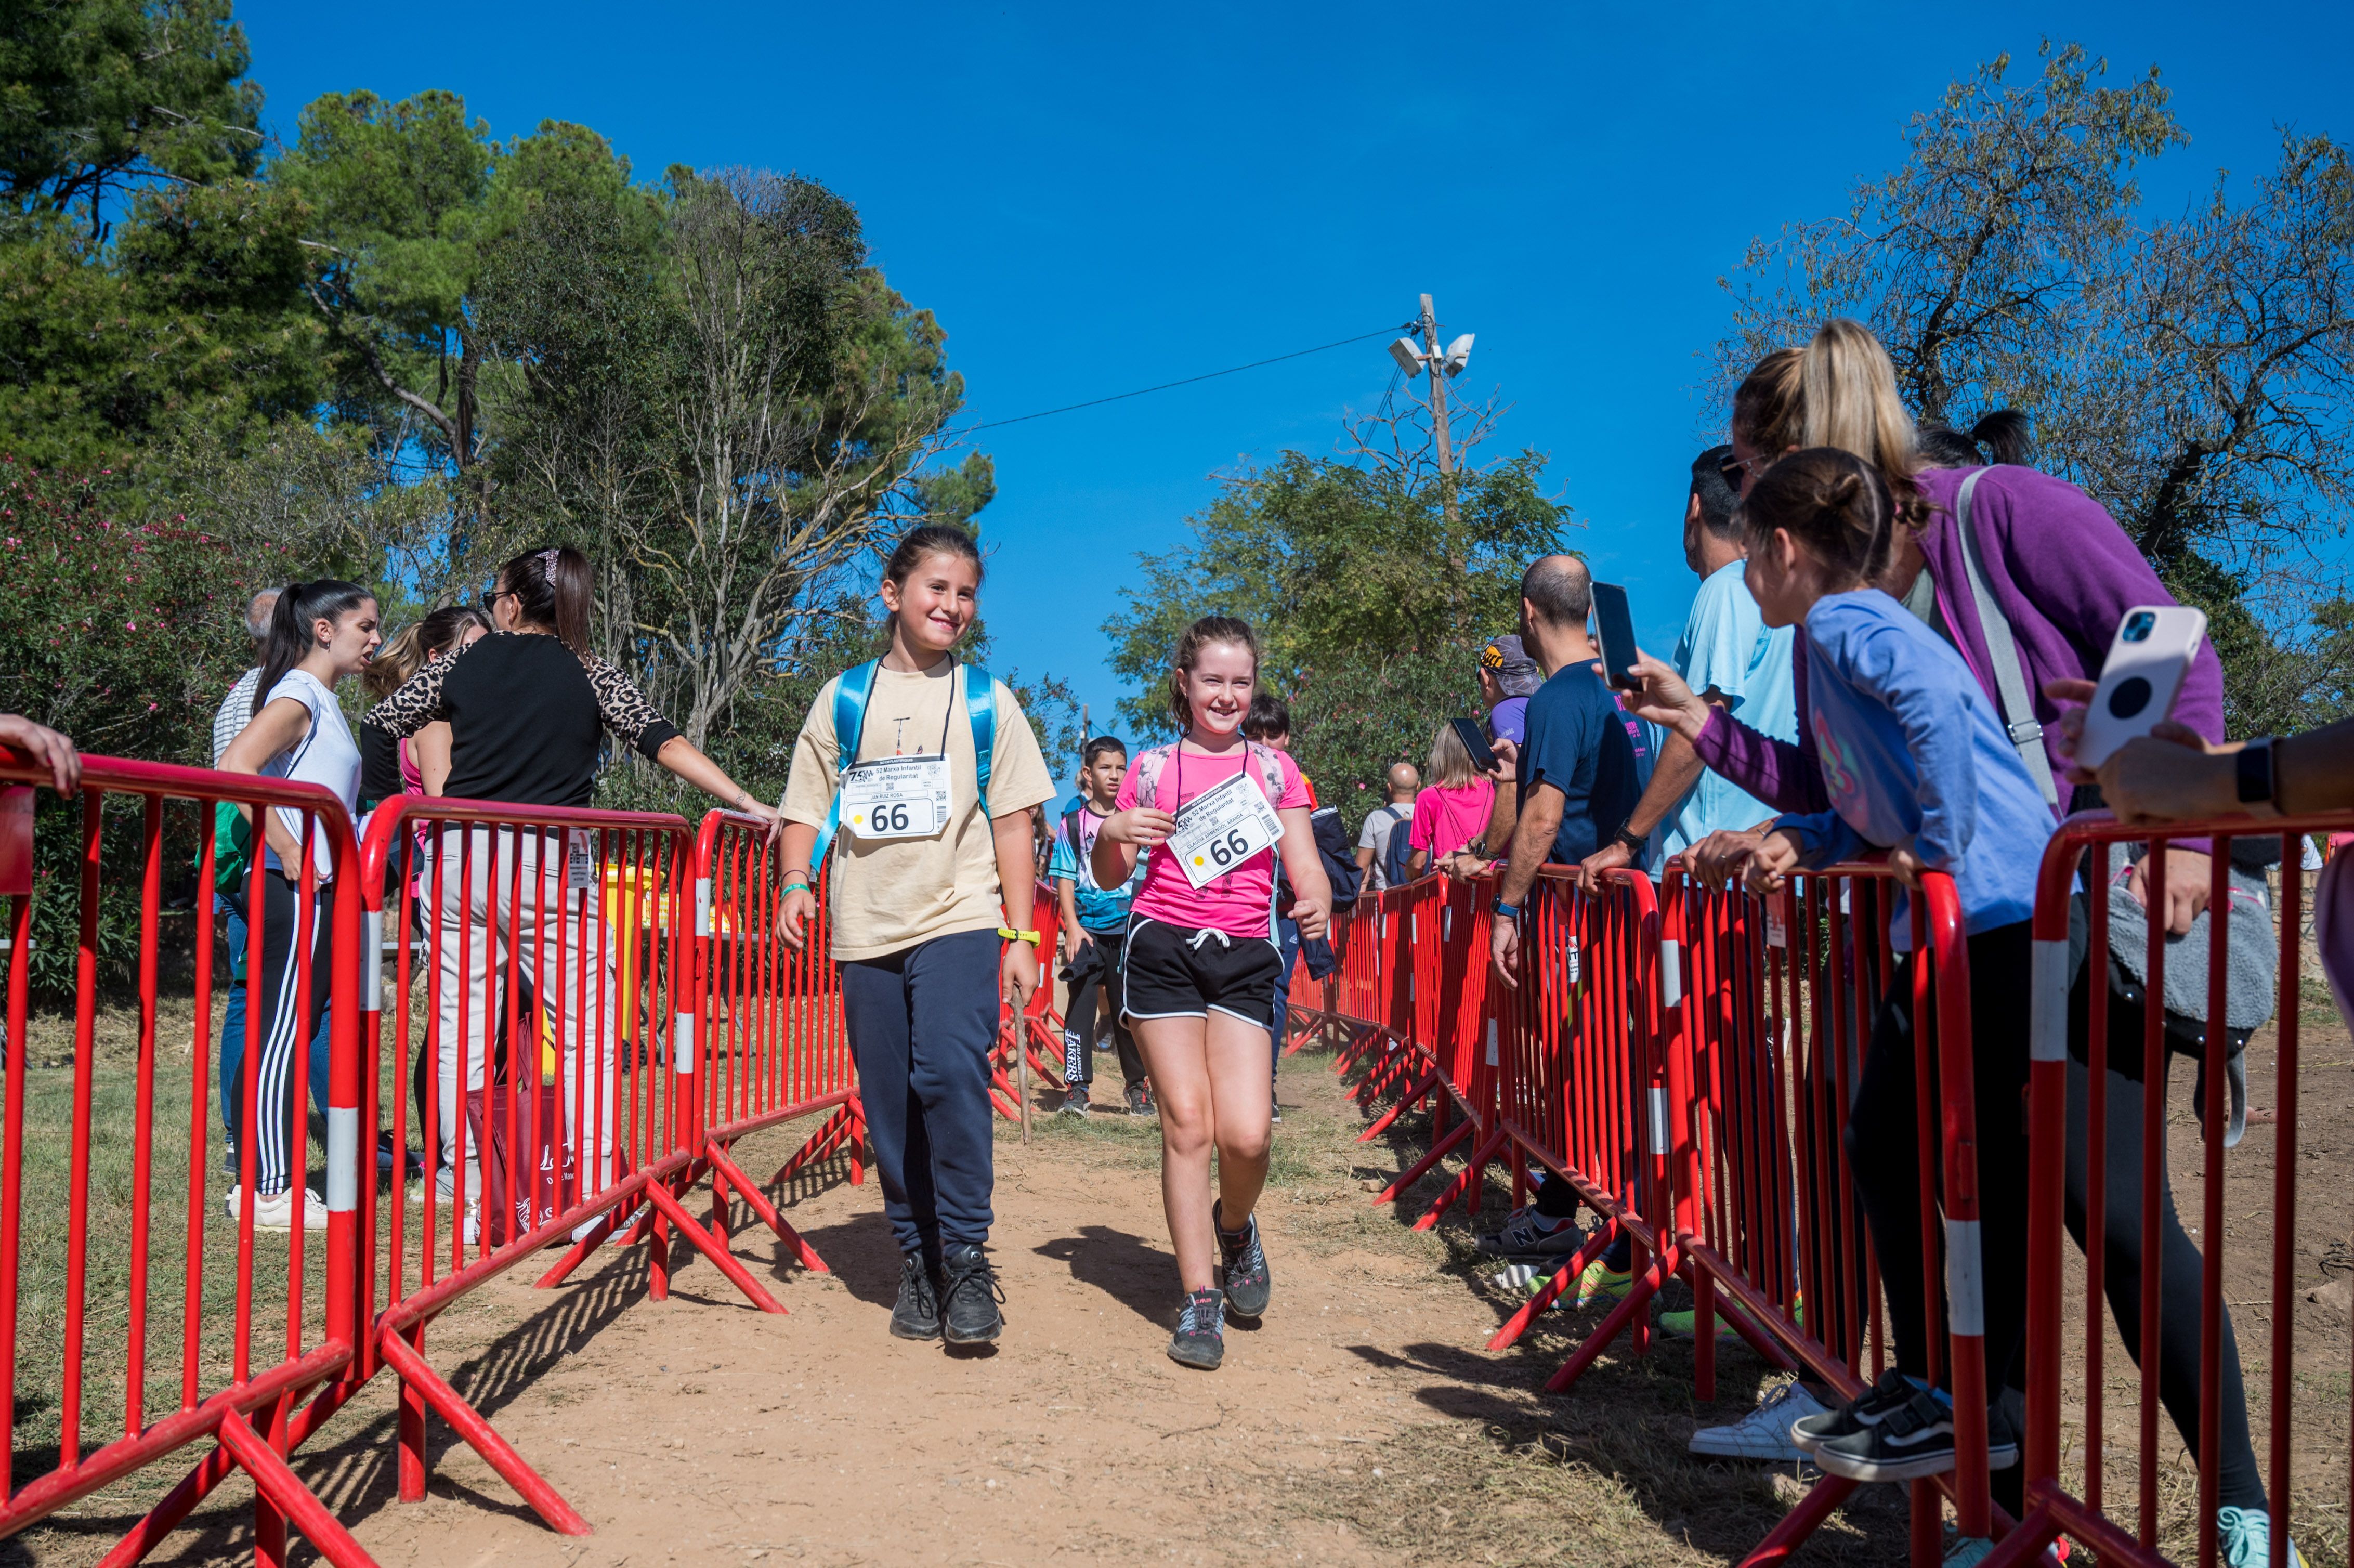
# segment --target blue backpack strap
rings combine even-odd
[[[989,789],[992,765],[996,707],[994,697],[994,678],[984,669],[973,664],[963,665],[966,701],[975,756],[977,800],[984,817],[988,817]]]
[[[837,751],[837,776],[856,761],[855,753],[863,736],[863,719],[871,696],[877,662],[872,661],[844,672],[837,683],[833,707],[833,722]],[[813,879],[823,866],[840,822],[840,791],[838,783],[825,821],[821,827],[811,853],[811,874]]]

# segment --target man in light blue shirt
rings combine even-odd
[[[1791,655],[1795,629],[1769,630],[1745,584],[1743,545],[1733,516],[1738,501],[1723,471],[1732,449],[1716,446],[1695,459],[1682,533],[1687,564],[1702,578],[1672,662],[1692,690],[1714,705],[1728,708],[1752,728],[1794,743],[1797,739]],[[1647,859],[1655,877],[1669,859],[1715,830],[1754,828],[1774,818],[1774,810],[1703,766],[1689,743],[1670,733],[1660,750],[1650,780],[1619,842],[1605,845],[1581,863],[1589,886],[1602,871],[1633,863],[1628,839],[1649,838],[1659,851]]]

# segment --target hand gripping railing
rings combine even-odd
[[[352,828],[339,802],[317,786],[92,756],[82,758],[72,1096],[65,1114],[63,1178],[36,1171],[28,1146],[29,1014],[34,784],[48,775],[23,754],[1,747],[0,862],[27,874],[8,893],[6,1090],[0,1128],[0,1387],[9,1403],[9,1461],[0,1536],[9,1535],[192,1443],[211,1437],[217,1473],[242,1468],[254,1482],[257,1558],[282,1562],[290,1520],[337,1568],[368,1566],[370,1559],[289,1467],[285,1457],[316,1425],[312,1414],[365,1380],[363,1304],[355,1281],[362,1075],[357,1008],[362,901]],[[282,1243],[257,1234],[257,1112],[260,1106],[261,1012],[249,1011],[240,1078],[239,1203],[225,1237],[209,1234],[215,967],[211,909],[217,859],[215,801],[291,810],[302,860],[291,983],[277,994],[300,1024],[284,1084],[293,1222]],[[131,863],[137,868],[137,1032],[129,1141],[128,1237],[93,1222],[95,1166],[120,1158],[115,1128],[101,1137],[95,1080],[108,800],[137,802]],[[166,838],[195,851],[200,904],[194,932],[189,1124],[158,1148],[156,1115]],[[61,1289],[55,1457],[22,1447],[27,1372],[46,1382],[48,1353],[27,1345],[27,1268],[61,1274]],[[309,1016],[324,989],[329,1022],[325,1233],[305,1234],[307,1140],[300,1108],[310,1097]],[[241,879],[249,916],[248,974],[258,986],[263,969],[263,873]],[[207,1308],[208,1264],[232,1269],[236,1301],[227,1321]],[[114,1562],[170,1526],[151,1514],[109,1558]],[[330,922],[333,955],[323,974],[313,964],[315,919]],[[155,1223],[160,1152],[166,1188],[186,1208]],[[49,1256],[48,1215],[64,1213],[62,1256]],[[326,853],[331,887],[323,909],[314,849]],[[306,1287],[323,1271],[324,1300],[314,1309]],[[88,1446],[101,1420],[119,1435]],[[323,1384],[328,1392],[305,1410],[297,1407]],[[193,821],[166,807],[192,804]]]
[[[2305,976],[2303,835],[2354,831],[2354,813],[2338,812],[2263,821],[2241,817],[2133,828],[2094,812],[2064,822],[2043,854],[2035,916],[2034,1018],[2030,1093],[2031,1139],[2025,1521],[1988,1561],[1998,1568],[2024,1560],[2063,1533],[2110,1562],[2150,1568],[2167,1562],[2160,1481],[2176,1441],[2160,1431],[2162,1404],[2196,1445],[2195,1560],[2204,1568],[2216,1563],[2225,1444],[2246,1445],[2259,1418],[2268,1432],[2262,1472],[2270,1519],[2268,1568],[2285,1568],[2291,1534],[2302,1517],[2311,1535],[2334,1505],[2297,1507],[2298,1455],[2343,1446],[2344,1398],[2299,1397],[2315,1375],[2298,1368],[2296,1308],[2317,1270],[2323,1238],[2299,1233],[2301,1179],[2340,1181],[2338,1166],[2306,1158],[2299,1101]],[[2163,1149],[2168,1112],[2162,1089],[2175,1052],[2161,1009],[2143,1004],[2139,1029],[2131,1028],[2132,1001],[2111,986],[2111,910],[2128,895],[2108,846],[2147,842],[2143,885],[2163,888],[2168,855],[2208,853],[2209,937],[2203,953],[2182,942],[2172,962],[2206,964],[2201,1020],[2189,1020],[2191,1052],[2212,1052],[2215,1019],[2230,1020],[2232,935],[2252,920],[2277,951],[2276,1054],[2271,1171],[2233,1188],[2230,1172],[2261,1160],[2261,1137],[2227,1152],[2226,1065],[2211,1054],[2200,1125],[2196,1359],[2184,1367],[2162,1332],[2167,1255],[2174,1227]],[[2135,1327],[2141,1366],[2132,1429],[2120,1442],[2106,1420],[2105,1318]],[[2234,842],[2275,842],[2281,850],[2277,914],[2234,889],[2227,873]],[[2228,1404],[2224,1369],[2239,1354],[2230,1306],[2268,1308],[2252,1318],[2264,1394]],[[2249,1284],[2250,1300],[2224,1298],[2229,1237],[2269,1249],[2268,1287]],[[2165,922],[2149,919],[2141,980],[2148,1001],[2168,997]],[[2072,1347],[2067,1234],[2072,1217],[2103,1246],[2086,1246]],[[2141,1153],[2127,1191],[2109,1180],[2113,1139],[2137,1140]],[[2133,1463],[2132,1499],[2113,1501],[2109,1464],[2118,1457]],[[2087,891],[2082,962],[2071,939],[2072,887]],[[2141,1289],[2130,1293],[2114,1270],[2138,1255]],[[2084,1104],[2071,1105],[2071,1078],[2082,1075]],[[2139,1094],[2141,1116],[2111,1096]],[[2118,1222],[2138,1208],[2138,1228]],[[2062,1421],[2081,1422],[2071,1443]]]

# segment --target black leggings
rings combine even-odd
[[[1999,1386],[2022,1345],[2025,1327],[2029,1146],[2024,1128],[2031,993],[2031,925],[2023,920],[1967,938],[1978,1164],[1985,1357],[1990,1383]],[[1925,1375],[1929,1348],[1916,1128],[1913,976],[1916,955],[1906,954],[1895,964],[1875,1020],[1871,1046],[1847,1131],[1850,1160],[1879,1260],[1897,1368],[1915,1377]]]
[[[1124,929],[1109,933],[1087,932],[1103,962],[1094,974],[1072,987],[1066,1010],[1064,1040],[1066,1085],[1092,1086],[1094,1075],[1093,1059],[1098,997],[1110,1014],[1112,1040],[1121,1065],[1125,1088],[1132,1091],[1144,1083],[1147,1074],[1139,1049],[1122,1016],[1125,933]]]

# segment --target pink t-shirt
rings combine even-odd
[[[1268,938],[1277,851],[1269,848],[1197,890],[1192,886],[1171,853],[1147,850],[1144,882],[1132,905],[1133,916],[1192,929],[1215,928],[1235,938]],[[1171,747],[1161,762],[1155,800],[1140,801],[1137,794],[1142,768],[1130,767],[1114,806],[1118,811],[1146,804],[1174,813],[1186,803],[1246,768],[1260,775],[1246,746],[1214,758]],[[1310,796],[1298,767],[1288,755],[1277,750],[1283,788],[1273,802],[1278,810],[1310,809]]]
[[[1492,810],[1494,784],[1482,778],[1464,786],[1426,788],[1418,794],[1410,821],[1409,847],[1423,850],[1436,862],[1468,847],[1484,833]]]

